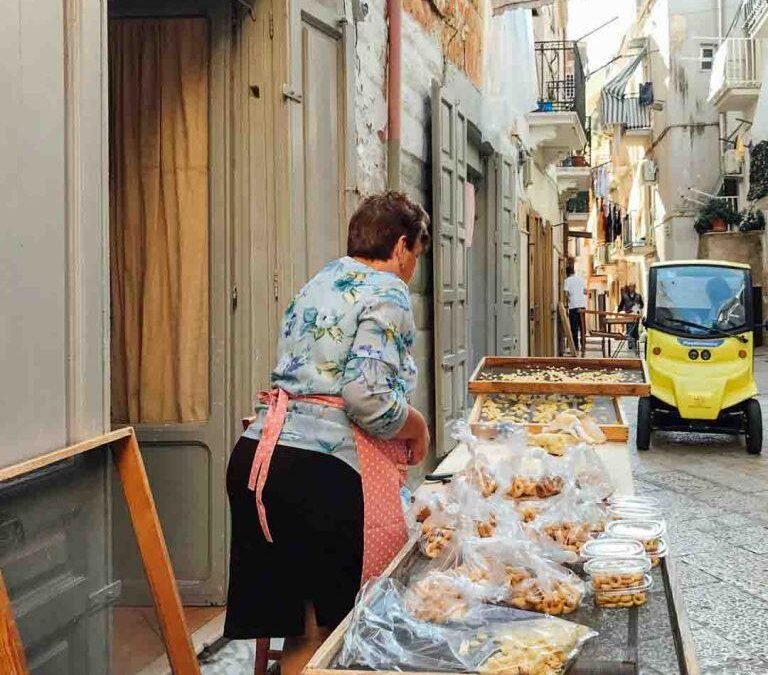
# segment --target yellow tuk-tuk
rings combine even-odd
[[[762,419],[753,370],[753,336],[754,326],[750,266],[736,263],[697,260],[657,263],[651,266],[649,279],[647,313],[644,323],[647,331],[646,358],[651,386],[650,396],[640,398],[638,405],[637,446],[639,450],[648,450],[653,429],[715,433],[745,434],[747,453],[760,454],[762,450]]]

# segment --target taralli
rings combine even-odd
[[[591,537],[594,530],[593,526],[588,523],[577,523],[566,521],[562,522],[549,524],[542,527],[541,531],[563,548],[579,554],[581,548]]]
[[[474,485],[480,490],[483,497],[491,497],[498,489],[498,483],[483,466],[478,467],[471,467],[467,472],[470,484]]]
[[[497,526],[497,519],[494,513],[490,515],[487,521],[479,521],[475,523],[475,527],[477,535],[482,538],[489,538],[494,536]]]
[[[420,510],[416,515],[416,521],[420,523],[424,523],[432,514],[431,509],[427,506],[423,506]]]
[[[537,498],[546,498],[554,496],[561,493],[565,482],[560,476],[546,476],[538,480],[525,477],[515,476],[505,492],[506,496],[514,499]]]
[[[469,603],[455,582],[448,575],[430,574],[409,587],[405,596],[405,608],[417,619],[434,623],[444,623],[461,619],[468,613]]]
[[[529,523],[535,520],[538,515],[538,509],[531,504],[526,502],[522,502],[516,505],[516,509],[521,519],[525,523]]]
[[[504,603],[519,609],[554,615],[570,614],[577,609],[581,601],[582,593],[579,587],[564,580],[555,580],[545,585],[525,569],[507,565],[506,572],[509,591]]]
[[[602,608],[627,608],[644,604],[647,599],[646,591],[652,586],[652,579],[645,574],[651,569],[651,563],[645,555],[632,558],[616,558],[608,557],[592,559],[585,564],[584,571],[590,575],[595,605]]]
[[[440,556],[453,539],[454,535],[454,530],[450,528],[431,525],[427,523],[422,524],[421,549],[428,558],[434,559]]]

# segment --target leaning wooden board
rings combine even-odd
[[[640,628],[640,611],[650,611],[650,604],[644,608],[625,610],[596,610],[588,600],[579,611],[567,619],[594,626],[601,634],[586,646],[584,651],[569,670],[569,675],[638,675],[639,671],[638,647],[643,637]],[[655,592],[663,594],[670,622],[680,675],[696,675],[700,673],[681,595],[677,585],[673,564],[664,558],[660,567],[652,573],[656,580]],[[338,660],[351,616],[348,616],[329,637],[308,663],[302,675],[362,675],[371,671],[343,669],[338,665]],[[610,443],[595,447],[620,494],[633,494],[633,489],[629,452],[625,443]],[[416,540],[411,540],[394,559],[384,574],[405,583],[428,564],[419,551]],[[440,474],[453,473],[462,469],[470,458],[466,446],[461,444],[447,456],[435,471]],[[420,490],[443,490],[439,484],[423,485]],[[402,671],[376,671],[385,675],[402,675]],[[444,673],[428,673],[425,675],[447,675]],[[600,628],[611,626],[610,632]]]
[[[536,357],[506,357],[486,356],[480,362],[471,376],[468,387],[471,394],[508,393],[547,394],[552,393],[605,396],[646,396],[650,394],[650,382],[643,359]],[[558,380],[550,381],[541,375],[542,370],[549,369],[558,369]],[[516,378],[509,380],[488,378],[499,377],[505,373]],[[578,379],[577,375],[590,376],[593,380]],[[623,381],[611,381],[611,377],[623,376]],[[575,373],[573,378],[567,378],[568,371]],[[601,380],[599,376],[607,374],[611,376]]]
[[[482,411],[487,398],[494,394],[478,394],[469,416],[468,421],[473,434],[481,438],[494,438],[500,424],[506,420],[501,419],[496,423],[482,420]],[[618,398],[614,397],[611,400],[615,420],[610,423],[599,422],[599,426],[609,441],[620,442],[627,442],[629,435],[628,427],[621,404]],[[521,424],[531,433],[540,433],[545,425],[540,423],[529,422]]]

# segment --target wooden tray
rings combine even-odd
[[[486,399],[491,394],[478,394],[469,416],[469,424],[473,434],[479,438],[491,439],[497,435],[500,423],[486,422],[481,420],[482,407]],[[610,397],[615,413],[615,423],[599,423],[600,427],[608,441],[625,442],[629,439],[628,426],[619,399],[615,397]],[[545,425],[531,422],[522,424],[530,433],[540,433]]]
[[[636,675],[638,671],[638,609],[614,610],[594,610],[591,599],[587,596],[578,612],[562,618],[591,626],[598,630],[599,636],[589,643],[568,671],[568,675]],[[301,675],[370,675],[372,671],[341,668],[338,664],[345,634],[351,619],[350,613],[313,656]],[[420,554],[417,540],[411,540],[392,563],[385,574],[405,584],[412,577],[425,570],[429,561]],[[374,671],[379,675],[410,675],[412,671]],[[609,632],[603,629],[603,621],[606,627],[621,624],[621,629]],[[609,643],[601,648],[593,641],[601,638]],[[679,673],[686,675],[699,672],[681,668]],[[653,574],[667,574],[663,558],[661,571]],[[419,675],[446,675],[442,673],[428,673],[420,672]],[[611,659],[603,656],[606,652],[612,654]]]
[[[529,357],[504,357],[486,356],[480,362],[471,376],[468,387],[469,391],[474,394],[491,393],[510,393],[543,394],[555,393],[606,396],[650,396],[650,384],[644,360],[640,359]],[[555,367],[569,369],[591,370],[626,371],[631,372],[631,381],[621,382],[585,382],[577,380],[543,381],[532,374],[530,378],[512,381],[480,379],[483,372],[490,370],[516,370],[521,371],[543,367]]]

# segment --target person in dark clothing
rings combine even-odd
[[[644,307],[643,297],[636,290],[636,286],[633,282],[623,288],[618,311],[621,312],[639,314]],[[638,324],[634,323],[627,327],[627,335],[629,343],[629,349],[634,349],[638,338]]]

